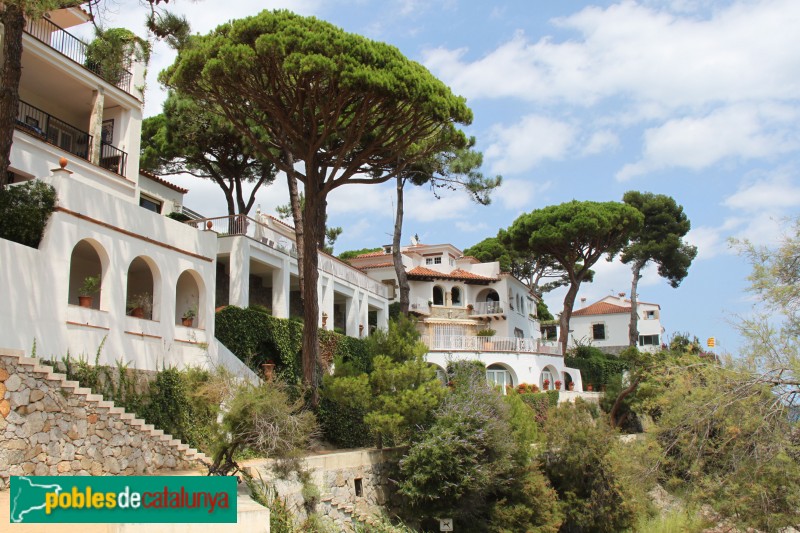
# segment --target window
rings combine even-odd
[[[161,201],[141,195],[139,203],[140,207],[142,207],[146,209],[161,214],[162,203]]]
[[[639,346],[659,346],[660,344],[659,335],[655,334],[656,335],[639,335]]]
[[[426,265],[437,264],[442,264],[442,258],[443,257],[440,256],[436,257],[430,257],[426,258]]]
[[[453,287],[451,290],[451,297],[452,305],[455,306],[462,306],[461,289],[458,287]]]
[[[444,305],[444,292],[442,288],[436,285],[433,289],[433,305]]]
[[[644,319],[648,320],[652,320],[656,319],[656,311],[654,310],[649,310],[644,312]]]
[[[451,258],[453,257],[449,258],[449,262],[450,266],[454,266],[455,264],[455,262],[453,258]]]
[[[557,326],[553,324],[546,325],[542,325],[540,329],[543,338],[549,341],[557,339]]]
[[[595,340],[605,340],[606,338],[605,325],[602,323],[592,324],[592,338]]]
[[[433,264],[433,258],[426,258],[426,265],[430,265]]]
[[[434,264],[441,264],[442,262],[442,257],[440,256],[438,257],[433,258],[434,260]]]
[[[499,365],[493,364],[488,367],[486,371],[487,382],[492,385],[501,387],[504,395],[506,392],[506,386],[513,386],[511,375],[509,371]]]
[[[524,339],[524,333],[522,329],[518,328],[514,328],[514,337],[518,339]]]

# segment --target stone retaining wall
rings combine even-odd
[[[206,459],[204,455],[119,408],[73,381],[67,381],[64,375],[54,373],[51,367],[39,365],[39,360],[23,357],[21,352],[0,349],[0,490],[7,488],[10,475],[140,475],[166,469],[187,469],[202,465]]]
[[[320,498],[312,510],[333,520],[341,531],[352,531],[354,520],[369,525],[373,517],[380,514],[391,505],[394,490],[389,477],[405,449],[401,448],[386,449],[365,449],[303,457],[303,468],[310,473],[310,480],[319,490]],[[303,485],[295,473],[287,479],[278,479],[272,469],[274,462],[269,460],[247,466],[251,472],[273,486],[281,498],[285,500],[290,511],[300,523],[305,519],[308,507],[302,495]]]

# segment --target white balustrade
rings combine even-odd
[[[481,315],[502,314],[504,311],[503,305],[499,302],[491,301],[484,302],[477,302],[472,304],[473,308],[472,313],[474,315]]]
[[[421,340],[433,351],[461,351],[496,352],[534,353],[552,355],[561,355],[560,346],[546,345],[535,339],[529,339],[510,337],[493,337],[454,335],[435,335],[433,336],[422,336]]]

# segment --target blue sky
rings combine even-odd
[[[694,227],[688,239],[699,247],[699,255],[681,287],[673,290],[650,269],[638,287],[641,300],[660,303],[667,336],[677,331],[690,331],[703,339],[714,335],[723,351],[735,352],[740,342],[730,322],[750,311],[751,297],[745,291],[749,266],[726,244],[729,237],[748,238],[757,244],[773,245],[780,236],[785,218],[796,216],[800,202],[797,174],[800,160],[800,1],[791,0],[652,0],[608,2],[533,0],[485,3],[473,0],[240,1],[224,2],[175,0],[170,7],[186,14],[195,31],[206,33],[222,21],[254,14],[265,8],[285,8],[327,20],[350,31],[395,45],[408,57],[420,62],[467,99],[476,119],[468,129],[485,155],[484,172],[504,175],[504,184],[489,207],[475,206],[464,193],[449,193],[437,201],[428,189],[408,190],[404,241],[416,232],[425,243],[449,242],[463,249],[507,226],[521,213],[569,200],[619,201],[627,189],[669,194],[683,205]],[[337,189],[329,200],[329,223],[345,228],[336,251],[390,243],[393,185],[353,186]],[[596,264],[597,280],[580,291],[589,303],[605,295],[630,290],[630,272],[624,264],[603,262]],[[185,204],[209,217],[225,213],[221,195],[212,184],[178,176],[173,180],[191,189]],[[155,75],[175,57],[162,45],[157,45],[151,61],[145,115],[157,114],[164,96]],[[109,26],[128,25],[141,34],[142,7],[124,2],[106,13]],[[258,202],[266,213],[287,201],[286,185],[281,180],[258,194]],[[554,292],[545,298],[552,310],[560,310],[562,293]]]

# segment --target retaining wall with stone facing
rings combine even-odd
[[[54,373],[52,367],[40,365],[38,359],[25,358],[20,351],[0,349],[0,490],[7,488],[10,475],[140,475],[166,469],[189,469],[203,465],[208,459],[200,453],[109,402],[61,374]]]
[[[374,517],[393,507],[394,487],[389,478],[406,448],[386,449],[361,449],[307,456],[301,459],[302,467],[310,473],[311,482],[319,489],[320,499],[313,510],[332,519],[340,531],[353,532],[356,521],[368,527],[373,523]],[[250,462],[247,466],[248,472],[257,479],[261,478],[273,487],[284,501],[297,522],[305,520],[307,508],[302,494],[303,484],[295,473],[287,479],[279,479],[273,470],[274,460]]]

